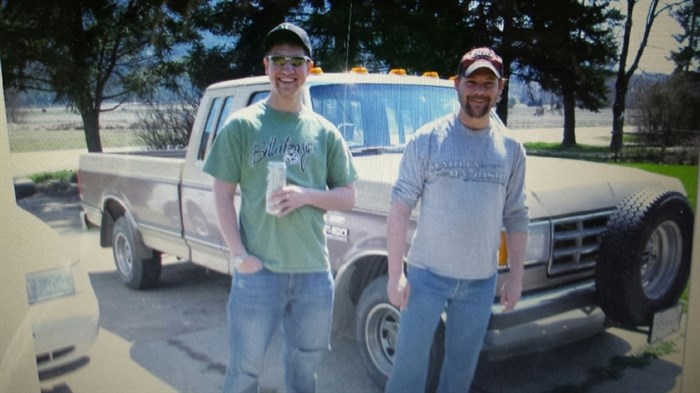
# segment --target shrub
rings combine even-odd
[[[697,110],[700,105],[700,74],[694,73],[677,73],[665,80],[653,82],[644,89],[640,89],[635,98],[637,110],[630,122],[637,127],[637,133],[638,141],[644,144],[661,147],[686,146],[697,143],[700,132],[700,114]]]
[[[148,109],[138,114],[140,126],[135,135],[138,140],[150,150],[177,149],[181,149],[187,146],[195,119],[199,100],[199,94],[193,93],[187,96],[181,96],[179,102],[161,104],[154,102],[147,102]]]

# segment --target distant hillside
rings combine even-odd
[[[509,81],[509,100],[514,104],[520,104],[531,107],[544,106],[548,106],[558,102],[558,98],[550,93],[543,91],[537,83],[528,84],[520,80],[516,77],[512,77]],[[7,107],[20,107],[43,108],[54,106],[65,106],[69,103],[63,102],[56,102],[54,93],[34,91],[21,92],[14,94],[6,91],[6,103]],[[668,78],[668,75],[662,74],[651,74],[645,73],[634,76],[630,84],[630,94],[628,94],[628,102],[633,95],[632,92],[636,89],[643,88],[651,83]],[[608,81],[609,99],[609,103],[608,107],[611,107],[613,97],[615,78],[613,77]]]

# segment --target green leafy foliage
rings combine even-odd
[[[56,93],[56,99],[66,101],[81,114],[88,151],[101,151],[99,116],[101,111],[110,109],[136,97],[141,97],[152,93],[156,84],[164,83],[173,71],[167,71],[167,63],[175,45],[197,37],[186,23],[189,7],[182,7],[183,2],[162,0],[136,1],[103,0],[85,1],[32,0],[8,1],[0,3],[0,56],[3,62],[3,82],[6,89],[50,91]]]
[[[44,172],[32,175],[29,177],[32,181],[36,183],[40,183],[49,181],[68,182],[75,182],[75,172],[70,170],[60,170],[62,171],[50,172]]]

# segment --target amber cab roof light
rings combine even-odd
[[[361,66],[353,66],[349,72],[355,74],[369,74],[368,68]],[[404,76],[408,75],[406,69],[400,68],[389,69],[388,73],[389,75]],[[422,74],[422,77],[440,79],[439,74],[434,71],[427,71]],[[325,73],[321,67],[313,67],[310,71],[310,75],[322,75]],[[452,76],[449,80],[453,80],[456,77]]]
[[[368,72],[367,68],[359,66],[356,66],[352,68],[350,72],[352,73],[363,74],[367,74]]]

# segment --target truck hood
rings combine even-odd
[[[649,188],[660,188],[677,191],[686,194],[682,184],[677,179],[623,166],[576,160],[530,156],[527,159],[526,190],[531,219],[561,216],[575,213],[614,208],[622,198],[638,190]],[[380,214],[387,214],[390,204],[391,190],[396,179],[401,158],[401,154],[381,154],[377,155],[355,157],[354,162],[359,175],[357,186],[357,209]]]

